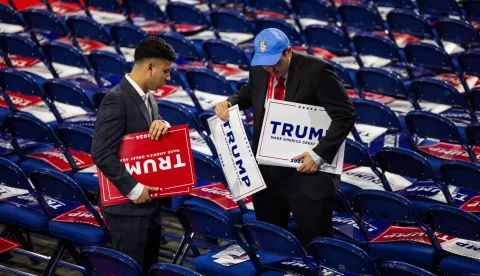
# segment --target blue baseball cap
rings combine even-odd
[[[283,32],[278,29],[274,28],[268,28],[261,31],[256,37],[254,41],[255,53],[253,58],[251,62],[251,66],[255,66],[259,65],[264,66],[271,66],[277,64],[283,51],[287,49],[290,45],[289,39]]]

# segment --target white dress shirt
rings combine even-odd
[[[151,119],[153,120],[152,116],[151,107],[149,103],[149,94],[144,92],[129,76],[127,73],[125,76],[126,80],[127,79],[137,92],[142,98],[146,106]],[[140,183],[136,183],[138,184],[127,194],[128,199],[134,200],[138,199],[142,192],[144,188],[144,185]],[[169,127],[170,127],[170,125],[167,121],[163,120],[162,121]]]
[[[322,158],[311,149],[310,149],[307,151],[318,166],[322,166],[325,162]],[[285,92],[286,90],[286,86],[288,77],[288,73],[289,72],[285,73],[283,77],[285,78],[284,82]],[[273,87],[272,86],[272,91],[274,91],[277,84],[277,80],[278,79],[274,78]]]

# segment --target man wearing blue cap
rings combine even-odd
[[[316,147],[295,157],[298,160],[304,160],[297,169],[263,165],[259,166],[267,186],[268,187],[252,196],[257,219],[287,229],[291,211],[299,228],[302,243],[306,248],[313,238],[330,236],[333,200],[340,183],[340,176],[317,171],[320,165],[332,162],[343,142],[351,131],[355,121],[355,111],[350,99],[336,74],[332,65],[320,58],[293,52],[287,36],[278,29],[270,28],[260,32],[254,40],[255,54],[251,64],[248,84],[226,100],[217,104],[215,111],[219,118],[225,121],[229,119],[229,107],[238,104],[241,110],[253,107],[254,127],[253,149],[256,154],[264,116],[266,99],[270,98],[324,107],[332,120],[329,130]]]

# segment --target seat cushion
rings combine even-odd
[[[247,261],[237,264],[230,266],[226,266],[216,263],[212,257],[214,255],[223,250],[236,243],[230,243],[224,246],[223,246],[218,249],[205,253],[200,256],[193,259],[192,263],[194,266],[196,271],[204,275],[229,275],[227,276],[236,275],[242,276],[253,275],[257,275],[256,271],[251,261]],[[283,259],[284,257],[279,256],[271,254],[264,254],[257,252],[257,254],[260,258],[260,263],[265,263],[277,261]],[[287,273],[271,274],[274,272],[267,272],[261,275],[284,275]]]
[[[241,212],[240,208],[232,209],[234,210],[227,211],[213,202],[200,198],[192,198],[185,201],[185,204],[189,204],[199,206],[206,207],[217,211],[227,216],[233,224],[240,224],[241,222]]]
[[[6,203],[0,203],[0,221],[1,221],[7,224],[11,224],[19,226],[26,229],[39,232],[48,230],[48,217],[45,215],[33,210],[26,208],[16,206],[12,204]]]
[[[449,275],[453,275],[455,274],[462,275],[472,273],[480,273],[480,260],[455,255],[451,255],[444,258],[440,261],[440,266],[443,272]]]
[[[98,175],[91,173],[75,173],[74,175],[73,173],[73,178],[80,187],[85,190],[94,192],[96,193],[99,189]]]
[[[85,224],[77,223],[61,222],[49,221],[48,225],[51,235],[66,240],[74,242],[79,244],[86,245],[96,245],[100,246],[105,244],[108,239],[100,227],[93,226]]]
[[[390,261],[400,261],[405,262],[419,266],[425,268],[429,268],[434,261],[435,250],[432,246],[424,244],[409,242],[388,242],[383,243],[369,243],[368,246],[369,250],[369,254],[373,260]]]
[[[255,211],[251,211],[244,213],[242,216],[242,222],[244,223],[248,221],[255,220],[256,220],[256,218]],[[291,231],[296,225],[296,224],[293,218],[290,218],[288,226]]]

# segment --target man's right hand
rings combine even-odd
[[[215,113],[221,120],[225,122],[229,120],[229,103],[226,101],[222,101],[217,104],[215,108]]]
[[[158,191],[160,189],[157,187],[152,187],[144,186],[143,190],[141,194],[137,199],[133,201],[133,203],[138,204],[149,202],[151,202],[150,193]]]

